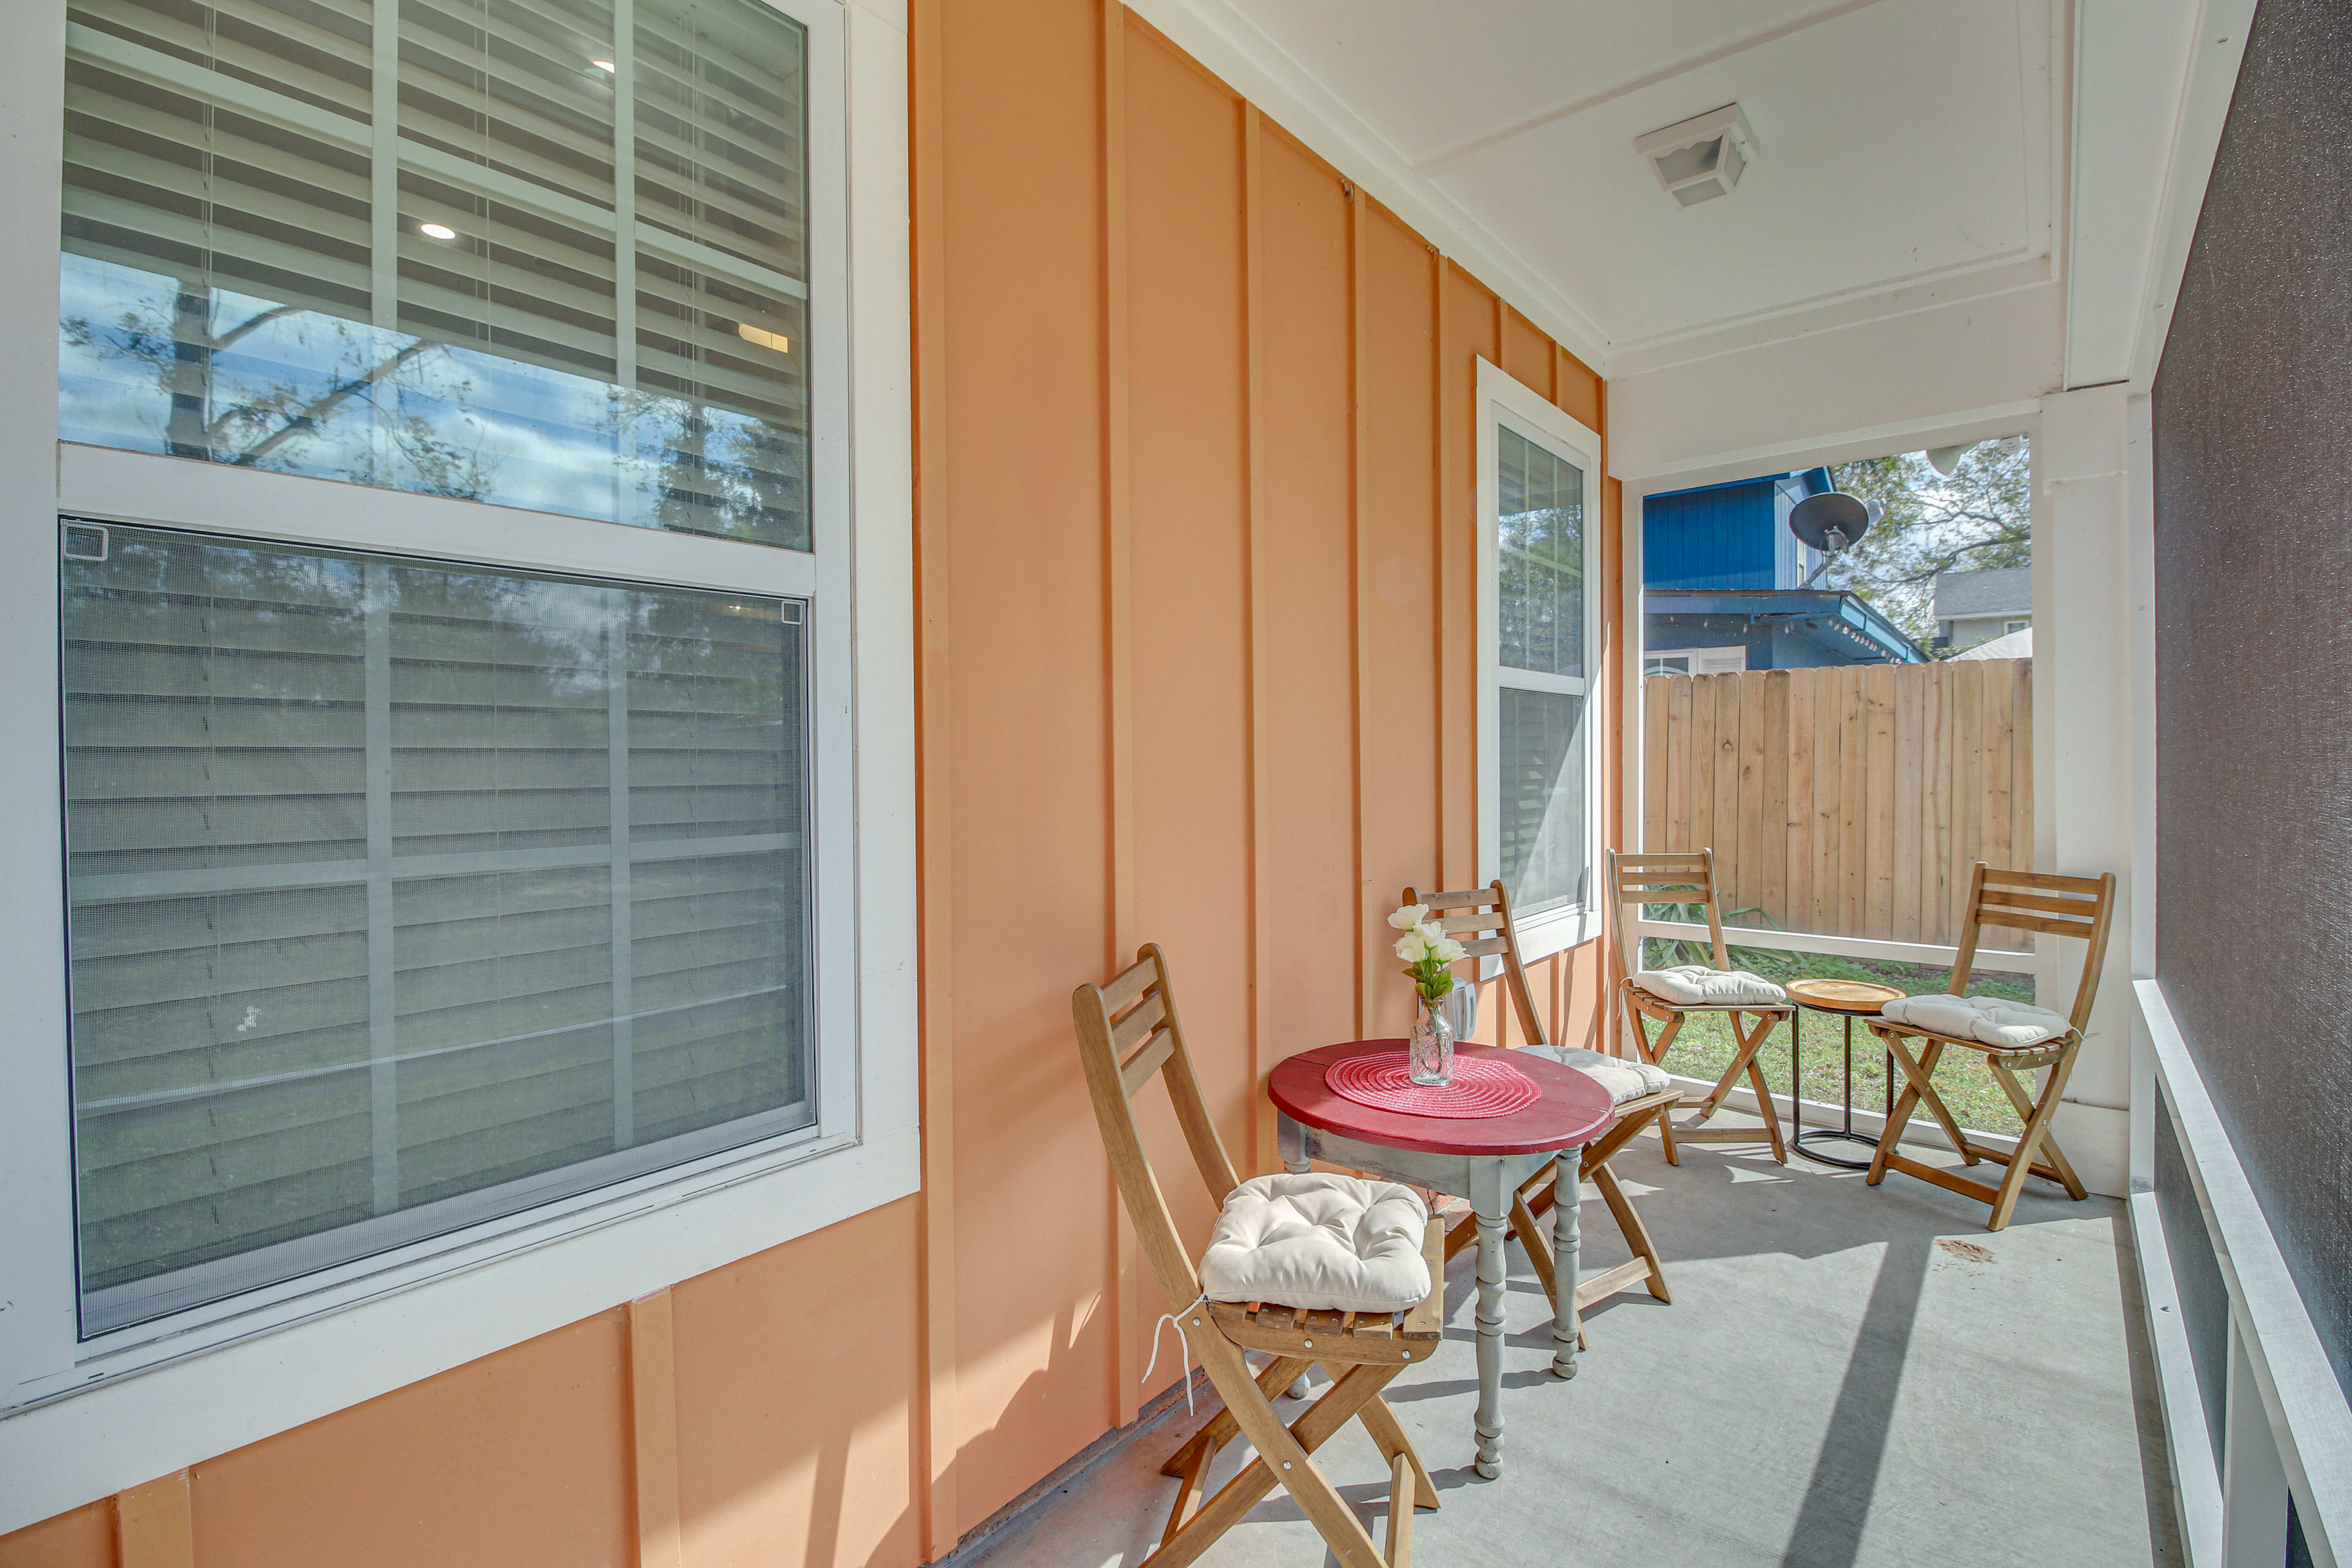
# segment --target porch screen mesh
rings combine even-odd
[[[114,526],[103,559],[65,561],[63,613],[74,1079],[84,1331],[100,1331],[810,1122],[803,626],[797,602],[571,580]]]
[[[64,439],[808,549],[805,37],[798,26],[758,0],[75,0],[68,10],[60,413]]]

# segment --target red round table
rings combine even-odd
[[[1476,1469],[1485,1478],[1499,1475],[1502,1426],[1500,1388],[1505,1282],[1505,1233],[1514,1194],[1549,1162],[1558,1168],[1552,1247],[1557,1281],[1552,1371],[1565,1379],[1576,1372],[1580,1165],[1580,1148],[1612,1121],[1612,1097],[1591,1077],[1542,1055],[1473,1044],[1457,1046],[1455,1054],[1502,1058],[1536,1082],[1540,1098],[1506,1116],[1456,1120],[1389,1110],[1348,1100],[1327,1087],[1324,1071],[1334,1062],[1350,1056],[1403,1052],[1402,1038],[1335,1044],[1291,1057],[1273,1069],[1268,1093],[1278,1113],[1278,1145],[1286,1169],[1303,1173],[1314,1159],[1466,1198],[1475,1214],[1478,1242]]]

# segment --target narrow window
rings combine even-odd
[[[1482,650],[1486,689],[1482,695],[1482,876],[1501,876],[1520,920],[1548,924],[1560,943],[1582,939],[1572,916],[1590,908],[1596,847],[1597,751],[1594,745],[1598,604],[1597,481],[1590,454],[1598,440],[1549,403],[1488,365],[1482,365]],[[1552,951],[1549,942],[1534,941],[1534,951]]]

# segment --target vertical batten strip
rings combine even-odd
[[[1105,0],[1101,14],[1101,114],[1099,142],[1101,192],[1103,465],[1109,763],[1108,768],[1111,948],[1106,971],[1117,972],[1136,951],[1134,865],[1131,580],[1129,489],[1129,278],[1125,47],[1128,12],[1119,0]],[[1113,1235],[1114,1356],[1113,1424],[1122,1427],[1135,1419],[1139,1406],[1138,1250],[1130,1222],[1106,1168],[1105,1182]]]
[[[1266,1057],[1273,1037],[1272,792],[1270,769],[1267,653],[1269,612],[1265,463],[1263,223],[1262,119],[1255,106],[1241,101],[1242,120],[1244,350],[1244,532],[1246,543],[1251,817],[1250,831],[1252,971],[1251,974],[1250,1101],[1255,1169],[1272,1171],[1276,1166],[1275,1118],[1261,1089],[1273,1064]]]
[[[1353,823],[1355,852],[1353,904],[1359,910],[1354,947],[1357,969],[1357,1037],[1363,1037],[1370,1027],[1375,1007],[1371,991],[1375,971],[1370,952],[1373,893],[1369,884],[1368,796],[1371,777],[1369,673],[1370,661],[1370,398],[1365,378],[1369,332],[1365,262],[1366,197],[1352,183],[1344,185],[1349,206],[1349,248],[1350,321],[1349,384],[1351,470],[1349,570],[1353,664],[1351,680],[1354,756]]]
[[[116,1494],[118,1562],[121,1568],[194,1568],[190,1471],[183,1469]]]
[[[1472,574],[1459,572],[1457,551],[1448,536],[1447,521],[1463,490],[1462,423],[1450,398],[1447,368],[1453,358],[1446,306],[1449,263],[1433,248],[1435,431],[1438,631],[1440,869],[1444,886],[1450,889],[1475,885],[1475,851],[1465,859],[1462,844],[1475,846],[1476,805],[1469,762],[1473,749],[1456,744],[1457,695],[1468,696],[1468,712],[1476,713],[1475,675],[1460,656],[1465,642],[1459,602]],[[1475,515],[1464,535],[1475,557]]]
[[[950,568],[943,544],[947,524],[944,191],[941,0],[913,0],[910,13],[913,312],[915,501],[914,563],[919,653],[915,698],[920,763],[917,771],[920,1076],[923,1159],[921,1300],[924,1370],[915,1473],[924,1479],[919,1501],[925,1561],[946,1555],[961,1536],[955,1459],[960,1442],[957,1394],[952,861],[949,787],[952,755],[950,694]]]
[[[633,1301],[628,1310],[633,1458],[639,1568],[680,1568],[682,1549],[672,1296],[668,1288]]]
[[[1454,626],[1449,593],[1451,580],[1447,570],[1444,365],[1445,362],[1444,262],[1435,245],[1427,246],[1431,278],[1432,517],[1433,592],[1436,605],[1431,626],[1433,668],[1436,671],[1433,760],[1435,804],[1433,861],[1439,881],[1447,889],[1458,887],[1450,862],[1449,809],[1457,796],[1449,791],[1451,691],[1448,653]]]

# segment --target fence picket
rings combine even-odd
[[[2017,867],[2032,847],[2030,660],[1651,677],[1644,681],[1645,842],[1657,848],[1714,847],[1727,908],[1758,908],[1785,930],[1948,944],[1957,940],[1972,861]],[[2015,933],[1986,931],[1987,944],[2023,945]]]

